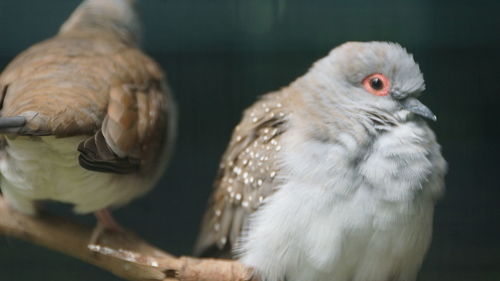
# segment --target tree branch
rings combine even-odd
[[[175,280],[186,281],[238,281],[251,280],[251,272],[241,264],[236,261],[217,259],[199,259],[187,257],[175,257],[147,243],[132,233],[104,233],[99,240],[99,245],[88,245],[92,232],[90,228],[67,219],[47,214],[41,214],[36,217],[28,216],[15,211],[8,207],[4,199],[0,195],[0,234],[16,237],[65,254],[76,258],[99,267],[127,280],[140,281],[171,281]]]

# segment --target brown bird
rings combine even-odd
[[[101,227],[118,228],[105,209],[123,205],[150,190],[155,184],[164,170],[172,145],[175,128],[175,106],[166,82],[165,76],[159,65],[139,49],[140,27],[132,0],[85,0],[63,25],[56,36],[33,46],[16,57],[0,75],[0,132],[2,136],[0,163],[2,193],[11,207],[28,214],[36,214],[35,200],[51,200],[74,204],[75,213],[96,212]]]
[[[254,269],[255,274],[263,281],[411,281],[415,279],[430,242],[434,204],[443,192],[446,164],[434,135],[423,119],[437,120],[434,114],[417,99],[425,89],[423,76],[418,65],[407,51],[398,44],[383,42],[349,42],[332,50],[329,55],[316,62],[307,73],[279,91],[267,94],[245,111],[222,158],[214,192],[204,219],[196,249],[197,254],[239,258],[242,263]]]

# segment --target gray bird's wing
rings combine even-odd
[[[223,156],[214,186],[215,190],[212,196],[201,227],[201,231],[195,249],[195,255],[214,256],[230,258],[232,249],[237,243],[242,230],[247,222],[250,214],[256,210],[264,203],[264,199],[273,193],[277,184],[276,177],[279,170],[277,158],[277,152],[281,150],[280,139],[286,128],[286,113],[283,106],[281,93],[272,93],[265,96],[245,111],[242,121],[235,129],[228,147]]]

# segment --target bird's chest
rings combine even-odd
[[[365,200],[372,200],[392,202],[411,202],[423,193],[438,193],[442,190],[434,190],[434,187],[426,189],[428,180],[435,174],[443,173],[443,160],[438,146],[431,131],[426,127],[422,127],[414,123],[408,123],[394,128],[384,133],[363,141],[349,133],[338,134],[335,140],[327,141],[319,141],[312,139],[307,139],[291,134],[286,141],[286,149],[281,156],[283,171],[282,182],[293,183],[293,191],[310,193],[319,192],[318,196],[327,201],[334,201],[351,198],[361,197]]]
[[[351,213],[373,214],[385,220],[398,220],[414,211],[412,207],[418,205],[423,198],[431,198],[436,191],[428,181],[435,173],[439,173],[441,168],[435,159],[442,159],[439,153],[435,151],[436,144],[426,127],[422,128],[411,123],[399,126],[368,141],[361,142],[356,138],[347,133],[340,134],[334,142],[305,141],[299,144],[294,140],[288,151],[283,154],[284,170],[290,171],[283,179],[288,189],[282,190],[294,194],[300,194],[299,198],[308,198],[317,205],[313,208],[327,212],[333,208],[349,209],[351,205],[354,209]],[[363,212],[355,211],[363,208]],[[338,216],[334,211],[333,215]]]
[[[287,237],[287,242],[280,242],[274,251],[280,252],[283,243],[287,244],[286,272],[292,276],[291,280],[309,280],[313,275],[315,280],[413,280],[415,272],[419,266],[430,240],[433,205],[433,200],[426,182],[434,166],[424,134],[412,127],[398,129],[378,137],[369,146],[360,143],[349,134],[340,135],[334,143],[311,141],[302,141],[297,137],[288,139],[287,148],[282,155],[284,175],[282,179],[283,184],[269,200],[265,209],[258,213],[254,222],[257,226],[260,217],[265,223],[277,225],[272,235]]]

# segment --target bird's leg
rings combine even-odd
[[[118,224],[112,215],[110,211],[106,209],[102,209],[94,213],[97,219],[97,224],[92,233],[89,245],[97,245],[100,237],[105,231],[120,232],[126,232],[124,228]]]

